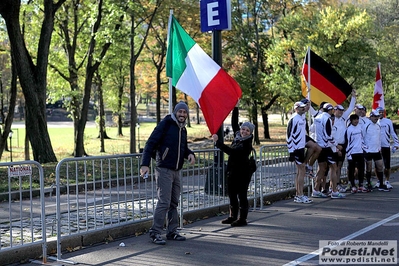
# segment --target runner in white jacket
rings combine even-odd
[[[315,188],[312,194],[312,197],[327,197],[319,190],[323,181],[325,183],[325,174],[328,167],[330,171],[330,175],[331,185],[332,189],[331,198],[345,198],[345,196],[337,191],[336,165],[337,157],[337,150],[336,148],[337,144],[333,137],[333,127],[331,117],[333,110],[333,106],[327,102],[323,107],[324,112],[316,117],[314,122],[315,128],[315,135],[317,144],[323,148],[320,154],[318,159],[319,169],[316,176],[315,184]]]
[[[363,127],[363,133],[365,146],[366,170],[366,177],[369,188],[371,184],[371,179],[372,163],[374,160],[377,177],[380,183],[378,190],[388,192],[389,190],[383,182],[383,164],[381,152],[381,128],[378,122],[379,117],[379,113],[376,111],[372,111],[370,114],[370,121],[372,121]]]
[[[338,144],[337,147],[338,151],[337,166],[337,170],[338,190],[345,193],[346,189],[340,182],[341,178],[341,172],[346,153],[344,146],[345,140],[344,136],[347,128],[348,119],[355,107],[356,99],[356,93],[353,89],[351,96],[351,100],[349,106],[346,111],[342,105],[338,105],[334,107],[334,117],[335,115],[334,126],[335,129],[334,134],[334,138]]]
[[[399,141],[393,126],[393,122],[389,119],[384,117],[384,109],[380,107],[375,110],[379,113],[379,123],[381,127],[381,152],[383,160],[384,167],[385,184],[389,190],[393,188],[389,181],[390,180],[391,156],[391,138],[393,141],[393,146],[392,144],[394,150],[399,148]],[[379,181],[376,185],[376,187],[379,187]]]
[[[348,178],[350,182],[351,188],[351,193],[362,192],[368,192],[363,185],[364,175],[364,171],[359,171],[357,176],[359,181],[359,191],[355,184],[355,168],[364,169],[365,163],[364,157],[364,153],[363,149],[365,145],[364,144],[363,131],[361,125],[359,125],[359,116],[355,114],[352,114],[349,119],[350,124],[346,130],[344,135],[346,152],[348,163]]]

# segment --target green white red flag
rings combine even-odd
[[[204,52],[201,48],[187,33],[171,14],[169,29],[169,37],[166,62],[166,75],[172,79],[172,85],[193,98],[199,105],[211,134],[216,134],[223,122],[236,105],[242,94],[242,92],[237,82],[230,76],[210,57]]]

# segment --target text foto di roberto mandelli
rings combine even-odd
[[[363,241],[354,241],[348,240],[346,241],[327,241],[327,245],[332,246],[389,246],[391,241],[380,240],[378,241],[373,240]]]

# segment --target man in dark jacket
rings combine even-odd
[[[177,232],[178,224],[178,216],[177,207],[179,202],[180,190],[180,171],[183,165],[185,157],[193,165],[195,161],[194,153],[188,148],[187,140],[186,121],[188,115],[188,106],[183,102],[179,102],[175,107],[173,113],[165,117],[156,127],[150,136],[146,143],[143,154],[140,172],[145,179],[148,175],[151,156],[155,150],[156,154],[156,165],[155,174],[157,189],[157,196],[158,200],[153,217],[153,224],[149,231],[151,240],[155,244],[165,245],[165,240],[160,236],[163,230],[166,214],[168,221],[167,235],[166,236],[168,240],[184,241],[186,238]]]

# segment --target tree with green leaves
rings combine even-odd
[[[373,19],[374,27],[373,34],[376,36],[371,41],[376,51],[376,56],[371,64],[376,72],[377,63],[381,62],[381,71],[385,105],[388,116],[397,116],[399,98],[398,94],[399,90],[399,77],[397,73],[399,72],[399,57],[397,56],[399,45],[399,3],[395,0],[377,0],[375,1],[369,1],[361,5],[360,6],[366,9]],[[373,78],[376,76],[371,76],[369,80],[370,82],[367,88],[367,93],[368,97],[365,97],[371,104],[370,95],[373,95],[373,90],[375,82]]]
[[[265,63],[266,57],[265,51],[270,44],[269,36],[266,31],[266,27],[270,16],[268,2],[255,0],[247,0],[243,2],[238,1],[233,3],[233,30],[226,34],[227,63],[224,64],[240,85],[243,91],[241,103],[244,104],[249,111],[249,115],[251,122],[255,125],[256,129],[254,132],[254,143],[260,144],[258,129],[259,125],[258,120],[258,108],[266,103],[274,101],[276,95],[271,95],[267,85],[263,82],[264,76],[267,71]]]
[[[133,5],[129,8],[128,12],[130,19],[131,26],[130,27],[130,97],[131,114],[130,121],[130,152],[135,154],[136,150],[136,137],[135,126],[133,126],[137,124],[137,114],[135,97],[133,97],[136,93],[136,85],[135,78],[136,64],[140,55],[144,48],[154,19],[159,7],[163,2],[163,0],[156,0],[153,2],[133,3]],[[136,33],[139,28],[145,28],[141,35],[136,37]]]
[[[147,50],[145,54],[149,59],[145,61],[151,62],[156,74],[156,82],[154,82],[156,87],[156,115],[157,123],[159,123],[162,118],[160,113],[161,105],[161,89],[167,87],[168,81],[165,74],[165,63],[167,47],[167,42],[168,22],[170,15],[170,11],[172,10],[175,17],[177,17],[184,28],[187,28],[191,36],[197,36],[196,41],[201,44],[205,40],[209,42],[209,35],[207,39],[206,34],[200,34],[200,21],[199,16],[198,1],[184,1],[168,0],[160,7],[153,24],[150,36],[147,40],[146,46]],[[151,74],[152,78],[155,75]]]
[[[73,0],[65,5],[62,13],[57,19],[57,33],[59,37],[54,45],[63,49],[57,49],[58,53],[54,53],[51,65],[52,69],[69,84],[70,91],[67,95],[69,99],[69,104],[74,124],[74,131],[75,145],[73,153],[75,157],[79,157],[87,155],[84,148],[84,133],[89,111],[90,101],[93,95],[92,91],[94,78],[114,39],[114,35],[117,34],[122,26],[123,20],[127,6],[119,1],[108,1],[98,0],[95,5],[77,0]]]
[[[36,56],[36,62],[33,61],[33,57],[28,50],[22,33],[20,20],[21,4],[21,0],[4,0],[0,2],[0,14],[3,18],[6,24],[12,55],[12,59],[15,64],[21,86],[24,94],[26,105],[26,123],[27,135],[32,147],[34,159],[41,163],[54,162],[58,161],[54,153],[47,129],[46,112],[46,105],[47,73],[47,69],[51,39],[54,26],[54,16],[58,10],[66,0],[60,0],[54,3],[52,0],[43,0],[43,6],[38,9],[31,12],[40,12],[42,16],[41,31],[37,45]]]
[[[301,71],[303,59],[309,47],[324,59],[343,77],[355,88],[362,88],[374,67],[370,65],[370,60],[375,53],[370,41],[372,37],[372,21],[369,15],[364,11],[351,4],[339,4],[335,5],[330,3],[323,4],[311,2],[303,5],[293,5],[291,9],[285,11],[275,24],[274,31],[273,45],[265,52],[269,54],[267,67],[272,69],[271,75],[266,78],[266,82],[278,85],[276,89],[283,97],[281,102],[287,109],[292,107],[293,103],[301,98]]]

